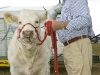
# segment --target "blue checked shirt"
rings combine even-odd
[[[63,0],[62,7],[61,16],[59,20],[61,22],[65,21],[70,20],[69,24],[67,25],[65,30],[57,30],[57,33],[60,41],[63,43],[73,38],[78,36],[87,35],[92,37],[96,36],[94,35],[94,31],[92,29],[92,23],[90,13],[88,6],[88,4],[87,0],[65,0],[64,2]]]

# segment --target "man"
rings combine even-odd
[[[49,20],[52,21],[52,27],[53,31],[57,31],[59,39],[64,45],[63,53],[64,57],[64,62],[66,69],[68,73],[68,75],[91,75],[92,61],[92,48],[90,40],[88,37],[93,37],[94,35],[94,33],[92,29],[92,23],[90,13],[88,6],[88,4],[87,0],[63,0],[61,14],[60,20],[59,21],[53,20]]]

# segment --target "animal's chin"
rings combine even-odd
[[[32,44],[33,42],[31,38],[23,38],[21,39],[23,43]]]

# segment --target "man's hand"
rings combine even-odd
[[[53,31],[55,31],[63,28],[61,26],[62,24],[62,22],[61,22],[54,20],[48,20],[52,22],[52,27]],[[65,21],[63,22],[65,28],[63,29],[66,29],[66,27],[70,21],[68,20],[69,21]]]
[[[61,29],[61,22],[59,22],[55,20],[48,20],[52,22],[52,27],[53,31],[55,31],[59,29]]]

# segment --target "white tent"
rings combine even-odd
[[[43,6],[35,6],[31,7],[27,6],[12,6],[14,7],[10,6],[0,6],[0,18],[3,18],[3,14],[6,12],[10,12],[16,15],[21,11],[19,10],[26,9],[33,9],[37,11],[38,12],[40,12],[44,10],[45,7],[46,10],[50,10],[53,6],[44,6],[44,9]]]
[[[100,0],[89,0],[89,4],[90,12],[92,18],[93,26],[94,31],[96,35],[99,34],[100,34],[100,25],[99,27],[100,23],[99,21],[100,15],[100,11],[98,10],[100,6]],[[9,11],[15,14],[17,14],[21,11],[20,10],[24,8],[33,9],[37,10],[39,12],[43,11],[43,9],[44,11],[43,6],[30,6],[31,7],[27,6],[6,6],[8,7],[4,6],[0,6],[0,18],[4,18],[3,17],[4,12]],[[53,7],[52,3],[51,6],[44,6],[47,10],[49,10]],[[6,27],[0,27],[0,29],[2,29]],[[2,44],[0,47],[3,47]],[[7,54],[2,54],[5,55]],[[1,25],[0,25],[0,26],[3,26]],[[56,3],[57,3],[57,2],[56,1]],[[38,5],[39,5],[39,4],[38,3]],[[3,23],[0,23],[1,24]],[[3,36],[4,36],[4,35],[3,34]]]
[[[51,1],[45,0],[30,0],[26,1],[24,0],[24,2],[23,4],[23,0],[20,0],[20,2],[17,0],[8,0],[10,1],[2,0],[4,1],[0,2],[0,6],[1,4],[2,6],[1,5],[0,8],[8,6],[7,8],[0,9],[0,18],[4,16],[1,15],[5,12],[3,11],[16,11],[20,10],[25,7],[26,8],[33,8],[37,10],[44,10],[43,7],[43,6],[48,10],[53,6],[57,4],[59,0],[49,0]],[[100,0],[88,0],[90,11],[91,17],[92,15],[93,28],[96,35],[100,34],[100,21],[99,23],[100,11],[99,9],[100,5]],[[6,5],[7,6],[4,6],[5,2],[7,2]]]

